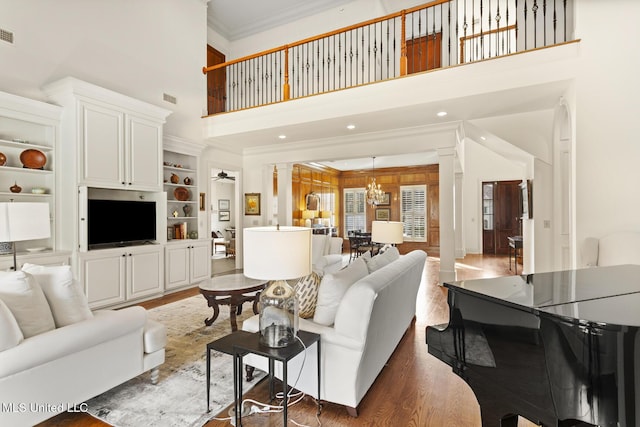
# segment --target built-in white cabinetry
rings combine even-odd
[[[82,153],[80,184],[90,186],[120,188],[155,191],[160,190],[162,185],[160,166],[162,159],[162,122],[154,121],[139,117],[132,113],[91,102],[81,101],[79,104],[81,121],[80,126],[83,131],[80,139],[80,149]]]
[[[85,284],[85,291],[91,308],[97,308],[121,304],[127,301],[155,295],[162,292],[164,284],[163,255],[164,251],[162,245],[148,245],[90,251],[79,255],[81,283]]]
[[[210,239],[201,239],[203,240],[181,241],[183,242],[174,241],[167,243],[165,252],[166,282],[165,286],[167,290],[177,289],[192,284],[200,282],[210,277],[211,273],[211,246]]]
[[[57,150],[62,109],[57,106],[21,97],[0,91],[0,202],[45,202],[50,204],[51,228],[51,237],[47,239],[15,243],[18,256],[25,256],[35,250],[48,253],[56,250],[56,235],[57,207],[56,190]],[[40,161],[44,160],[42,167],[33,169],[24,167],[21,155],[34,154]],[[0,264],[4,258],[0,255]]]
[[[120,305],[136,300],[161,295],[164,289],[164,244],[166,240],[166,197],[163,186],[163,125],[171,111],[74,78],[68,77],[45,86],[43,90],[51,101],[63,107],[57,168],[62,170],[56,185],[59,204],[64,207],[64,214],[60,219],[59,234],[60,248],[70,250],[75,271],[82,282],[92,308]],[[121,248],[88,247],[88,200],[93,199],[153,201],[156,205],[156,240],[144,238],[154,244]],[[102,219],[105,229],[118,226],[130,212],[120,212],[113,221]],[[136,217],[131,217],[127,227],[135,223]]]
[[[63,123],[63,132],[65,139],[62,152],[66,158],[73,159],[74,170],[77,170],[76,184],[96,187],[153,191],[162,191],[162,127],[170,111],[93,85],[73,78],[67,78],[48,85],[44,89],[51,99],[65,107],[66,117]]]
[[[60,251],[41,251],[43,252],[27,253],[18,255],[16,261],[18,269],[21,269],[24,264],[27,263],[41,265],[70,265],[70,252]],[[10,255],[5,257],[0,257],[0,271],[8,271],[13,268],[13,259]]]
[[[166,136],[164,140],[163,163],[163,172],[164,190],[167,194],[167,224],[171,229],[168,233],[168,239],[179,239],[205,237],[199,235],[198,216],[201,202],[198,187],[199,183],[198,170],[198,159],[204,145],[170,136]]]

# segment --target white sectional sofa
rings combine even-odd
[[[342,266],[342,249],[343,239],[339,237],[333,237],[329,235],[313,234],[312,237],[312,270],[322,277],[326,273],[331,273],[339,270]]]
[[[0,328],[2,332],[0,339],[0,401],[3,405],[0,414],[0,426],[30,426],[70,409],[81,410],[83,402],[147,371],[152,370],[151,381],[157,381],[159,367],[165,360],[166,330],[164,326],[147,318],[146,310],[140,307],[90,312],[80,286],[69,280],[72,272],[64,266],[52,267],[24,266],[35,274],[22,272],[0,273]],[[53,271],[48,278],[57,281],[66,276],[65,282],[54,288],[45,276]]]
[[[368,261],[360,257],[341,271],[324,276],[320,285],[317,308],[313,319],[300,319],[299,329],[321,334],[321,400],[344,405],[352,416],[357,416],[357,407],[383,368],[415,317],[417,292],[422,278],[426,257],[425,251],[416,250],[389,262],[377,256]],[[317,353],[315,345],[307,349],[303,368],[295,388],[317,398]],[[293,387],[304,359],[302,354],[288,362],[288,381]],[[244,358],[245,364],[268,371],[267,359],[249,353]],[[323,295],[322,286],[330,283],[334,298],[341,288],[344,293],[332,307],[330,299]],[[252,332],[259,331],[259,316],[257,315],[244,321],[242,329]],[[276,374],[281,378],[281,365],[276,364]],[[387,253],[398,252],[394,248]],[[354,284],[348,282],[356,277]],[[369,272],[370,267],[376,270]]]
[[[589,237],[584,241],[581,249],[582,261],[583,265],[590,267],[593,266],[606,266],[626,264],[640,264],[640,232],[627,231],[613,233],[600,238]]]

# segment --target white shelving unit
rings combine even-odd
[[[193,154],[173,151],[165,148],[164,152],[163,173],[164,189],[167,194],[167,227],[173,227],[178,224],[187,223],[187,236],[182,238],[193,238],[198,235],[198,219],[199,203],[198,180],[198,157]],[[184,189],[188,191],[188,197],[184,200],[179,200],[176,196],[176,191],[180,189]],[[171,176],[177,176],[177,183],[171,183]],[[168,240],[176,239],[176,234],[174,229],[173,234],[173,239],[168,237]],[[190,212],[186,212],[184,208],[190,208]],[[185,183],[186,179],[189,184]]]
[[[167,232],[175,233],[175,225],[187,223],[187,232],[184,238],[168,238],[165,248],[165,290],[172,291],[182,288],[191,286],[209,277],[211,273],[211,237],[199,233],[200,214],[207,214],[200,210],[200,194],[198,188],[199,179],[198,160],[204,145],[165,135],[164,141],[163,162],[163,182],[167,203]],[[183,188],[189,191],[188,200],[176,200],[174,193],[177,188]],[[178,176],[177,183],[171,183],[171,175]],[[191,207],[191,211],[187,216],[184,211],[185,206]],[[184,183],[186,178],[190,180],[188,184]]]
[[[16,242],[16,250],[20,257],[31,253],[27,249],[46,248],[41,254],[49,254],[56,249],[56,196],[55,192],[56,182],[56,156],[62,110],[60,107],[6,93],[0,91],[0,151],[6,158],[4,165],[0,166],[0,202],[46,202],[50,204],[51,227],[51,238],[36,241]],[[24,167],[19,156],[27,149],[39,150],[46,158],[46,162],[42,169],[29,169]],[[15,194],[9,188],[15,185],[21,187],[21,191]],[[43,189],[45,194],[35,194],[33,189]]]

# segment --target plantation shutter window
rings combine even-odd
[[[426,185],[417,185],[413,186],[400,186],[401,198],[401,220],[404,228],[403,232],[405,241],[426,242],[426,228],[427,210],[426,199],[427,189]]]
[[[357,230],[366,231],[366,214],[365,189],[344,189],[344,235],[347,236],[352,232]]]

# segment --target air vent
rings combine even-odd
[[[164,93],[163,96],[163,100],[170,103],[175,104],[177,104],[177,100],[174,96]]]
[[[0,30],[0,40],[12,44],[14,43],[14,36],[13,32],[7,30],[1,29]]]

